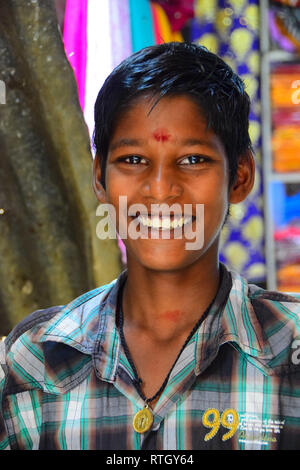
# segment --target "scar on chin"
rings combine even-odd
[[[153,134],[154,139],[159,142],[165,142],[169,140],[171,136],[165,129],[157,129]]]

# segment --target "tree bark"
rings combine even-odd
[[[23,318],[36,309],[67,303],[79,295],[95,287],[109,282],[117,276],[122,268],[119,248],[116,240],[99,240],[96,236],[96,226],[100,219],[96,217],[97,201],[92,188],[92,159],[88,132],[79,103],[75,77],[66,56],[57,21],[53,0],[0,0],[0,80],[4,83],[6,92],[6,103],[0,105],[0,334],[5,335]]]

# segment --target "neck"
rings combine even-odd
[[[139,265],[132,267],[129,261],[128,266],[128,276],[124,288],[122,306],[124,318],[124,327],[128,330],[145,334],[157,341],[162,342],[170,341],[187,334],[201,317],[217,293],[219,285],[219,266],[217,262],[206,267],[194,265],[185,270],[170,272],[164,272],[149,270]]]

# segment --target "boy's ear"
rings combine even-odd
[[[97,198],[99,202],[104,203],[106,203],[106,192],[101,183],[101,161],[102,157],[100,155],[100,157],[96,154],[94,158],[93,167],[93,188]]]
[[[253,154],[250,148],[245,154],[241,155],[238,165],[237,174],[235,180],[230,189],[229,194],[229,203],[237,204],[237,203],[241,202],[246,198],[253,188],[255,175],[255,164]]]

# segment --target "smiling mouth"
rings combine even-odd
[[[152,228],[160,230],[172,230],[180,228],[193,222],[197,218],[192,215],[181,216],[175,215],[168,216],[160,215],[154,215],[150,216],[147,214],[143,214],[137,213],[137,216],[131,216],[132,219],[137,219],[141,226],[141,227]]]

